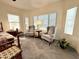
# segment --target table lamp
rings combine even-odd
[[[38,30],[41,25],[42,27],[42,20],[38,20],[36,21],[37,27]]]

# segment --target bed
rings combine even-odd
[[[0,21],[0,52],[4,50],[5,50],[6,46],[7,48],[11,46],[12,46],[13,42],[14,44],[14,39],[15,37],[3,31],[2,21],[1,23]]]
[[[22,59],[22,57],[21,52],[22,52],[20,48],[18,46],[14,45],[14,39],[15,37],[11,35],[10,34],[3,31],[2,21],[1,23],[0,21],[0,59]]]

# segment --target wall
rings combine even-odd
[[[5,31],[9,30],[9,22],[8,21],[7,14],[12,14],[20,16],[20,30],[24,31],[25,27],[25,23],[24,22],[25,16],[28,16],[29,18],[29,11],[28,10],[24,10],[13,7],[8,5],[1,2],[0,3],[0,21],[2,21],[4,30]]]
[[[63,33],[62,36],[66,38],[68,41],[68,42],[72,43],[71,44],[77,51],[79,54],[79,26],[78,28],[79,22],[79,0],[66,0],[64,1],[64,5],[63,8],[64,6],[63,12],[64,10],[63,16],[64,14],[63,19],[64,20],[62,24],[63,25],[62,28]],[[65,23],[66,19],[65,21],[66,17],[66,10],[71,8],[74,7],[77,6],[78,7],[77,14],[74,27],[73,35],[70,35],[64,34],[64,29]]]

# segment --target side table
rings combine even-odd
[[[40,32],[42,32],[42,30],[36,30],[37,33],[38,31],[38,38],[41,38]]]

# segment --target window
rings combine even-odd
[[[42,26],[40,26],[40,29],[47,30],[47,27],[50,26],[56,26],[56,13],[49,13],[51,14],[47,14],[38,16],[33,16],[34,24],[37,30],[37,22],[35,21],[40,20],[42,21]]]
[[[41,25],[40,29],[46,30],[48,25],[48,14],[44,15],[38,16],[38,19],[42,21],[42,27]]]
[[[49,26],[55,26],[56,24],[56,13],[53,13],[49,14]]]
[[[25,25],[26,29],[29,29],[29,18],[27,16],[25,19]]]
[[[36,20],[37,22],[38,18],[39,17],[35,16],[33,18],[35,29],[37,29],[37,25]]]
[[[19,16],[14,15],[10,14],[8,14],[8,20],[10,25],[10,29],[12,29],[16,30],[16,28],[20,29],[19,22]]]
[[[73,7],[75,8],[72,8],[68,10],[67,11],[66,20],[64,33],[72,35],[73,33],[74,26],[76,15],[77,11],[77,7]]]

